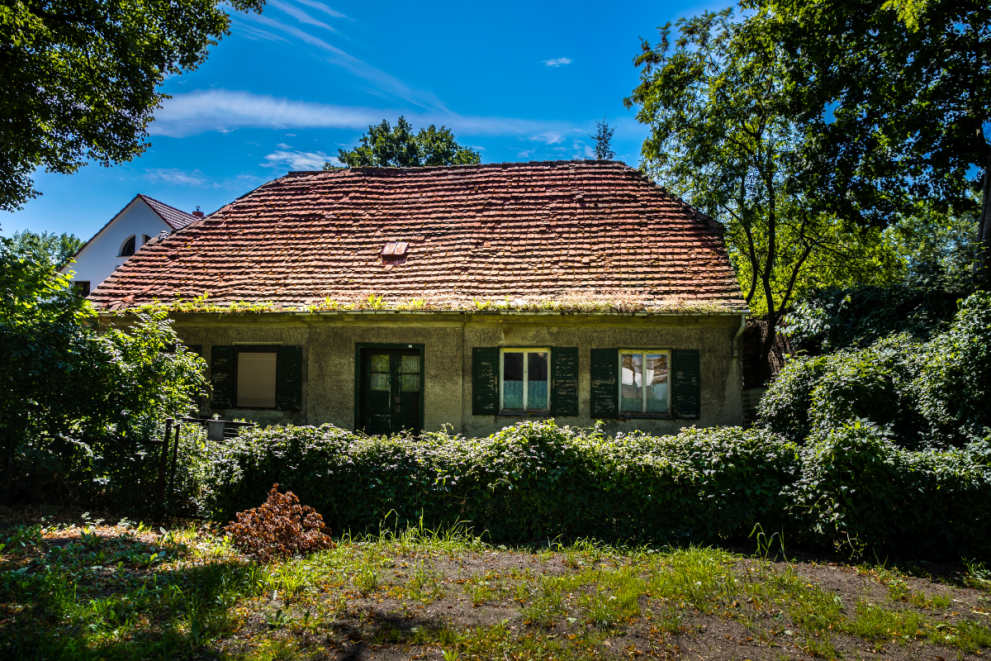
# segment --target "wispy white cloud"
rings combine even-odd
[[[333,9],[322,3],[315,0],[297,0],[299,3],[323,12],[335,18],[342,18],[350,20],[346,15]]]
[[[374,108],[341,106],[283,99],[240,91],[204,90],[174,96],[164,102],[149,130],[154,135],[181,137],[207,132],[222,131],[228,132],[240,128],[273,128],[282,129],[319,128],[346,128],[364,131],[370,124],[377,124],[384,118],[392,120],[402,114],[415,126],[445,125],[459,136],[512,136],[525,137],[545,135],[540,141],[550,144],[561,141],[556,138],[572,131],[574,124],[562,121],[545,121],[513,118],[468,116],[434,110],[422,113],[411,113],[401,108]]]
[[[238,25],[238,34],[252,40],[264,40],[285,42],[286,39],[265,30],[246,24]],[[184,83],[188,81],[178,81]]]
[[[336,34],[340,34],[336,29],[324,22],[314,18],[299,8],[278,0],[266,0],[266,4],[275,8],[295,18],[302,23],[325,29]]]
[[[277,148],[285,150],[291,149],[291,146],[285,143],[280,143],[276,144]]]
[[[588,158],[593,159],[596,157],[594,149],[582,141],[574,140],[572,146],[574,154],[574,158]]]
[[[282,168],[287,167],[291,170],[320,170],[326,161],[336,165],[341,165],[338,159],[321,152],[310,152],[279,150],[265,156],[266,163],[261,164],[266,167]]]
[[[528,150],[523,150],[518,152],[517,156],[520,158],[527,159],[536,152],[536,149],[532,149]]]
[[[203,175],[198,170],[190,172],[172,168],[147,169],[144,177],[150,180],[163,182],[174,185],[198,187],[205,185],[207,181]]]
[[[542,61],[548,67],[558,68],[563,65],[569,65],[573,61],[569,58],[565,57],[556,58]]]
[[[531,141],[538,141],[550,145],[562,142],[564,139],[560,133],[555,131],[547,131],[540,134],[529,137]]]
[[[414,104],[423,108],[445,109],[444,104],[430,91],[412,88],[389,74],[353,56],[324,40],[294,26],[284,24],[267,16],[250,13],[237,14],[241,21],[249,21],[273,29],[282,31],[329,54],[328,61],[347,70],[357,77],[367,81],[373,85],[380,91]]]

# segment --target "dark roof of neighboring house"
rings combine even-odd
[[[174,230],[183,229],[198,219],[190,214],[182,211],[142,194],[137,195],[142,199]]]
[[[187,226],[197,219],[196,217],[181,211],[143,194],[138,194],[130,201],[116,214],[95,234],[80,247],[73,256],[58,268],[64,268],[77,256],[136,200],[141,199],[174,230],[180,229]]]
[[[636,299],[655,309],[682,309],[693,306],[722,311],[747,310],[724,244],[722,226],[663,190],[637,170],[616,162],[595,161],[577,162],[562,161],[419,168],[355,168],[335,171],[295,172],[266,184],[165,239],[148,243],[89,297],[101,308],[119,309],[156,301],[188,300],[208,292],[210,303],[269,302],[278,308],[318,305],[322,302],[356,300],[374,293],[388,302],[417,301],[429,308],[439,301]],[[405,258],[394,260],[381,257],[385,244],[408,241]]]

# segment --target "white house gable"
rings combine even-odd
[[[139,194],[104,227],[80,249],[72,261],[61,269],[63,273],[73,273],[73,280],[86,294],[95,289],[121,265],[142,248],[144,244],[164,232],[170,233],[195,221],[196,217]]]

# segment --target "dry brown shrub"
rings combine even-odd
[[[260,507],[237,513],[237,519],[223,528],[232,538],[234,545],[246,553],[254,554],[262,560],[307,553],[322,549],[335,548],[328,532],[324,533],[325,526],[321,515],[311,507],[300,505],[297,497],[292,492],[278,493],[279,484],[275,484],[269,493],[268,498]]]

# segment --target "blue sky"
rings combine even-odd
[[[71,176],[37,173],[36,185],[43,195],[15,213],[0,213],[0,230],[5,236],[18,230],[71,232],[87,240],[139,192],[190,212],[198,206],[207,213],[289,170],[317,169],[340,149],[353,147],[370,124],[404,115],[417,128],[431,124],[450,126],[459,142],[480,150],[483,163],[581,158],[589,154],[596,120],[605,116],[616,129],[613,145],[619,159],[636,166],[646,131],[621,104],[637,83],[638,72],[632,64],[641,36],[654,41],[658,25],[731,3],[691,4],[668,2],[467,2],[403,3],[330,0],[269,0],[262,15],[234,14],[232,33],[213,48],[207,62],[196,71],[167,81],[163,90],[172,96],[156,114],[148,150],[134,161],[108,168],[90,164]]]

